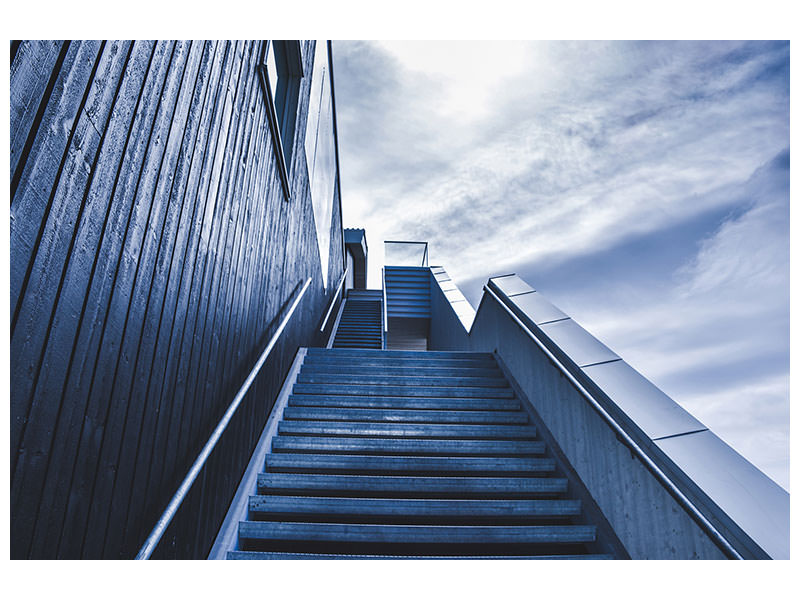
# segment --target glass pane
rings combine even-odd
[[[273,98],[273,102],[275,102],[275,95],[277,90],[278,80],[278,73],[277,64],[275,56],[275,43],[270,41],[269,49],[267,53],[267,73],[271,91]]]
[[[384,241],[384,264],[387,266],[428,266],[427,246],[427,242],[389,241]]]
[[[336,161],[333,125],[333,112],[328,61],[327,41],[317,40],[312,77],[311,94],[305,144],[313,209],[324,284],[327,288],[331,220],[336,173]]]

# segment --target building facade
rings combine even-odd
[[[12,558],[132,558],[302,286],[310,278],[310,286],[271,357],[258,376],[158,548],[156,556],[187,557],[206,553],[230,500],[296,348],[315,342],[320,322],[344,270],[332,62],[328,43],[281,41],[25,41],[12,43],[11,86],[11,554]]]

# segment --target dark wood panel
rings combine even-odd
[[[257,69],[262,42],[21,42],[12,56],[11,260],[12,554],[13,558],[129,558],[134,555],[307,277],[314,282],[157,551],[160,557],[201,558],[209,548],[298,345],[312,344],[332,290],[323,290],[303,142],[311,77],[302,79],[292,161],[290,202],[281,185]],[[334,287],[343,271],[341,216],[337,188],[331,227],[329,281]],[[310,75],[314,42],[302,43],[304,71]]]
[[[102,533],[108,531],[105,541],[106,547],[119,548],[122,528],[109,528],[115,497],[123,505],[130,496],[130,478],[118,479],[115,474],[120,470],[130,473],[133,469],[142,416],[147,409],[147,386],[152,374],[154,356],[164,315],[163,310],[164,290],[169,281],[168,264],[174,250],[180,215],[185,205],[184,191],[186,187],[190,162],[181,159],[194,147],[198,131],[198,119],[194,118],[203,99],[205,76],[210,66],[210,49],[202,42],[192,43],[182,84],[182,108],[178,118],[174,117],[170,134],[181,138],[173,166],[168,165],[169,179],[161,193],[157,190],[152,202],[165,205],[163,225],[158,243],[153,242],[143,256],[157,254],[151,271],[144,274],[137,283],[146,299],[141,328],[131,336],[139,342],[132,368],[123,370],[116,378],[114,395],[123,399],[144,398],[145,402],[125,402],[125,410],[110,416],[100,458],[100,469],[96,476],[95,489],[84,547],[89,548],[102,548],[104,544]],[[117,486],[123,489],[122,495],[117,493]],[[159,202],[160,197],[166,198],[168,202]],[[105,501],[110,497],[112,502]]]
[[[50,102],[40,125],[33,145],[21,170],[23,174],[18,186],[12,179],[11,194],[10,235],[11,239],[10,258],[12,356],[21,350],[13,343],[16,323],[24,290],[31,272],[40,236],[46,225],[51,203],[51,194],[55,194],[56,187],[54,182],[63,168],[69,154],[72,131],[65,131],[57,126],[57,122],[75,119],[85,99],[99,47],[86,44],[71,44],[61,72],[56,81],[57,97]],[[18,452],[29,409],[29,389],[17,390],[15,386],[30,386],[34,377],[35,364],[30,360],[15,360],[11,371],[12,393],[11,447]],[[17,456],[12,454],[12,478],[15,472]],[[18,344],[24,344],[25,340],[18,337]],[[81,67],[73,69],[76,61]]]
[[[67,260],[59,295],[55,304],[39,377],[35,381],[30,421],[39,425],[26,432],[25,443],[26,453],[40,454],[53,462],[51,450],[56,439],[61,439],[53,432],[60,424],[71,421],[72,403],[63,404],[62,393],[73,356],[73,347],[85,305],[88,290],[99,256],[97,252],[110,209],[109,197],[120,171],[124,144],[152,49],[151,44],[139,44],[128,48],[125,73],[113,104],[117,116],[104,132],[98,158],[86,195],[85,206],[76,230],[72,253]],[[23,469],[35,478],[38,494],[46,484],[46,474],[50,469],[49,464],[47,469],[31,469],[28,465]],[[48,544],[37,545],[33,552],[49,555],[55,550]],[[36,514],[41,506],[50,507],[49,502],[23,508]],[[30,492],[23,491],[22,496],[28,496]],[[37,521],[36,527],[44,525]]]
[[[77,328],[78,332],[72,347],[66,384],[58,397],[61,410],[56,430],[35,533],[32,556],[38,556],[42,553],[55,554],[63,527],[69,488],[76,465],[76,458],[88,402],[88,392],[94,368],[100,358],[100,342],[121,255],[121,250],[134,202],[135,189],[142,171],[161,89],[171,56],[172,43],[157,45],[152,55],[147,59],[145,83],[136,101],[133,120],[123,153],[122,165],[113,186],[106,224],[92,270],[90,287],[82,308]]]
[[[68,48],[68,43],[52,40],[33,40],[20,43],[11,66],[10,79],[10,126],[9,130],[10,146],[10,178],[13,179],[21,156],[29,149],[38,126],[34,124],[40,120],[45,109]]]
[[[145,496],[144,482],[149,470],[156,419],[163,406],[174,412],[174,404],[182,402],[183,398],[175,397],[173,403],[163,402],[171,380],[168,376],[177,356],[173,349],[180,346],[176,341],[183,332],[182,325],[186,317],[188,294],[187,285],[191,280],[202,217],[197,216],[204,206],[199,192],[203,165],[208,159],[207,149],[213,145],[219,121],[215,105],[220,87],[227,85],[230,72],[223,69],[228,47],[225,43],[214,44],[208,43],[204,52],[213,54],[210,75],[202,68],[197,82],[203,89],[202,106],[193,105],[192,112],[195,117],[197,132],[191,155],[188,179],[181,204],[182,212],[166,284],[167,288],[153,354],[149,381],[139,378],[131,396],[146,398],[147,406],[142,406],[138,429],[126,426],[126,437],[122,445],[124,449],[119,469],[129,469],[134,473],[130,478],[119,481],[115,488],[109,518],[111,522],[126,523],[126,527],[110,530],[105,545],[109,553],[116,551],[125,556],[124,549],[133,543],[128,540],[131,523],[139,523],[142,509],[141,503],[132,500]],[[207,53],[202,64],[207,65]]]
[[[51,198],[51,204],[20,306],[17,323],[11,338],[11,352],[14,357],[12,396],[16,399],[26,398],[26,419],[19,431],[20,441],[15,455],[16,463],[13,471],[12,500],[21,509],[14,521],[15,539],[20,544],[30,543],[29,532],[33,529],[36,516],[36,506],[28,506],[23,499],[40,493],[49,455],[47,451],[59,406],[49,398],[52,391],[48,375],[58,378],[61,373],[59,368],[70,341],[59,335],[66,320],[68,329],[80,302],[63,287],[70,267],[83,268],[81,252],[74,256],[76,229],[87,205],[88,193],[99,167],[98,162],[106,122],[117,94],[129,53],[129,44],[111,43],[103,46],[85,102],[77,120],[62,172]],[[57,303],[61,298],[67,313],[62,321],[54,322]],[[35,393],[39,382],[44,385]]]
[[[119,411],[124,411],[129,399],[115,393],[115,381],[119,372],[124,377],[135,361],[137,339],[134,334],[144,313],[144,299],[137,284],[141,274],[150,269],[154,259],[151,248],[160,231],[160,215],[165,203],[152,201],[162,179],[161,165],[169,162],[172,154],[177,151],[175,137],[170,135],[171,126],[178,102],[189,49],[189,43],[178,42],[174,48],[168,73],[164,83],[142,174],[138,183],[131,217],[128,225],[120,263],[115,274],[116,279],[101,341],[99,359],[95,366],[89,391],[89,404],[84,421],[75,473],[72,478],[67,511],[67,526],[62,535],[58,554],[65,556],[80,556],[89,516],[89,510],[93,503],[94,485],[109,418]]]

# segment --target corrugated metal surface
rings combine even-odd
[[[425,318],[430,318],[430,267],[401,267],[385,266],[385,279],[388,317]]]

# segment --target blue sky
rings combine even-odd
[[[443,264],[475,306],[485,280],[493,275],[515,271],[784,487],[789,486],[789,43],[717,42],[334,42],[334,50],[344,226],[366,228],[370,252],[370,287],[379,287],[383,239],[429,240],[432,264]]]

